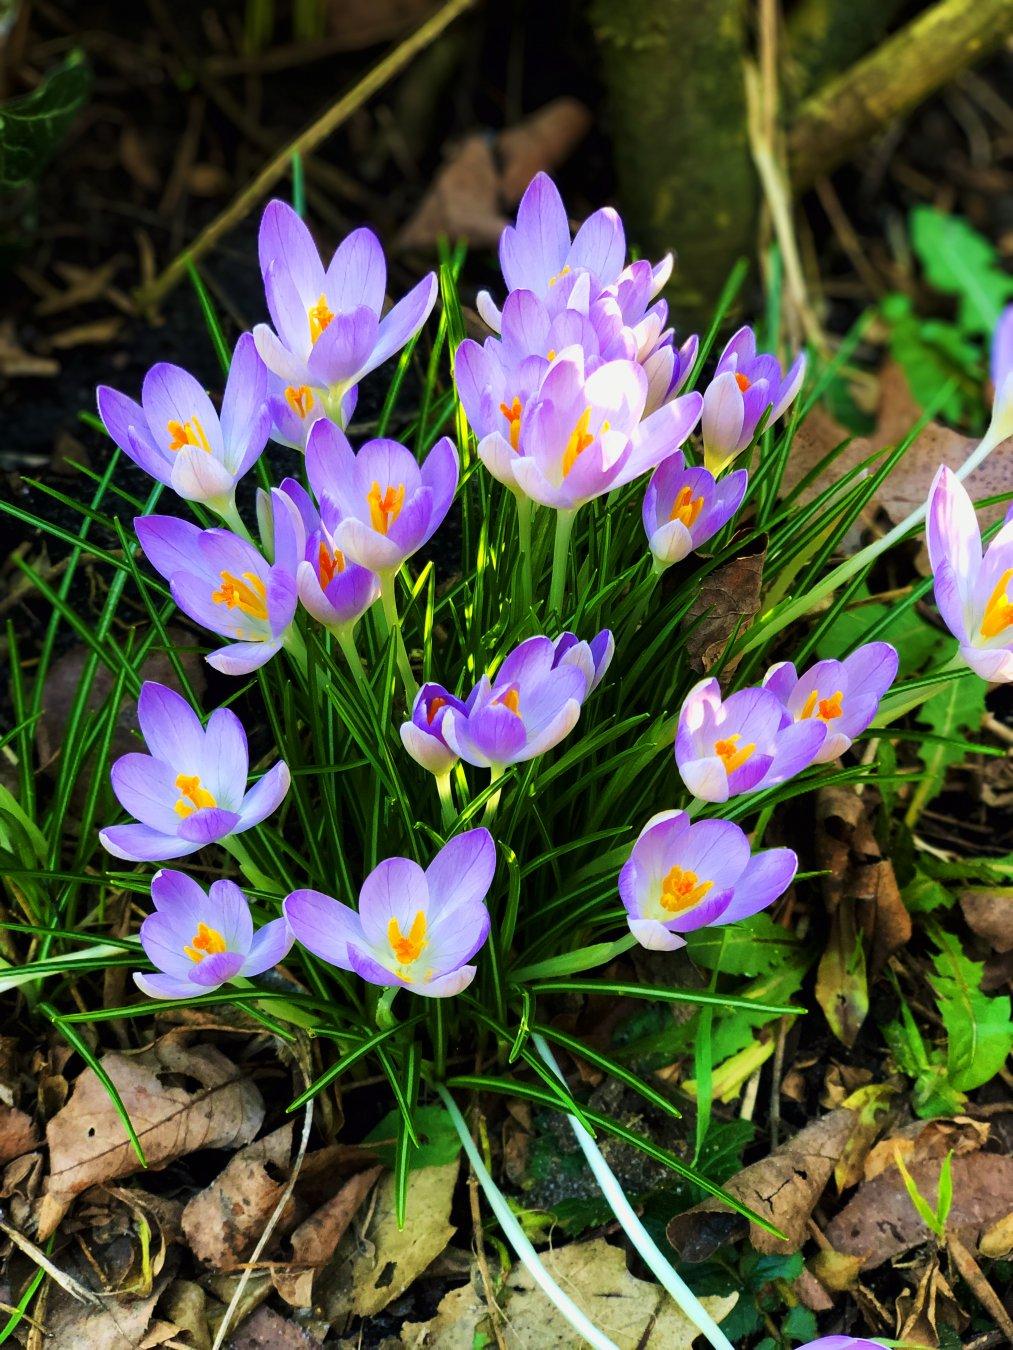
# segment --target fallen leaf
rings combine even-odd
[[[990,944],[996,952],[1005,953],[1013,949],[1013,886],[1008,888],[967,890],[960,894],[959,901],[965,920],[971,929]]]
[[[788,1240],[786,1244],[755,1225],[750,1226],[750,1240],[755,1249],[770,1255],[800,1249],[808,1234],[808,1221],[857,1123],[856,1113],[841,1107],[810,1124],[765,1158],[753,1163],[722,1184],[726,1190],[784,1232]],[[709,1199],[671,1220],[666,1231],[670,1242],[687,1262],[705,1261],[720,1246],[743,1232],[747,1221],[716,1199]]]
[[[830,1311],[834,1305],[834,1301],[829,1295],[825,1286],[807,1269],[803,1269],[802,1273],[791,1283],[792,1290],[802,1304],[814,1312],[823,1312]]]
[[[60,365],[57,360],[27,352],[17,341],[13,321],[8,320],[0,323],[0,375],[9,378],[29,378],[52,377],[60,373]]]
[[[267,1306],[261,1306],[241,1324],[229,1340],[230,1350],[315,1350],[322,1342],[292,1321]]]
[[[388,1174],[380,1184],[373,1218],[368,1231],[369,1246],[358,1253],[351,1270],[352,1306],[357,1316],[372,1317],[404,1292],[421,1272],[443,1251],[455,1229],[448,1219],[460,1164],[456,1160],[451,1164],[414,1170],[409,1175],[407,1202],[408,1220],[403,1230],[398,1230],[395,1211],[393,1174]]]
[[[737,557],[704,578],[684,620],[687,629],[686,648],[692,668],[702,673],[708,673],[721,658],[731,637],[745,633],[759,610],[763,569],[767,544],[765,536],[752,544],[750,551]],[[730,659],[723,669],[730,675],[742,657]]]
[[[476,1344],[487,1345],[491,1339],[488,1332],[488,1307],[475,1286],[474,1279],[469,1279],[468,1283],[451,1290],[443,1296],[433,1317],[425,1322],[406,1322],[401,1329],[401,1344],[411,1350],[418,1350],[422,1347],[431,1347],[435,1350],[471,1350]],[[489,1338],[483,1341],[479,1339],[483,1335]]]
[[[862,1258],[842,1253],[828,1247],[819,1250],[809,1263],[813,1274],[825,1288],[834,1292],[849,1292],[855,1288],[862,1265]]]
[[[569,156],[590,127],[592,117],[585,106],[573,98],[561,97],[548,103],[515,126],[495,136],[480,132],[465,137],[450,151],[418,207],[399,235],[395,245],[399,250],[433,248],[442,237],[466,240],[476,247],[494,247],[507,223],[506,211],[517,203],[532,177],[540,170],[550,171]]]
[[[238,1148],[255,1136],[263,1120],[265,1105],[253,1081],[241,1077],[232,1063],[211,1045],[185,1046],[170,1036],[138,1054],[107,1053],[100,1062],[116,1088],[140,1140],[150,1169],[157,1169],[199,1148]],[[92,1186],[134,1173],[142,1167],[108,1093],[90,1067],[79,1075],[68,1103],[49,1122],[46,1130],[50,1157],[50,1172],[39,1210],[39,1237],[43,1240],[53,1232],[75,1196]]]
[[[222,1172],[202,1191],[188,1202],[182,1216],[183,1231],[198,1260],[219,1270],[233,1270],[255,1244],[266,1222],[276,1207],[287,1182],[293,1127],[291,1121],[272,1133],[248,1145],[232,1157]]]
[[[178,1333],[183,1331],[187,1338],[186,1344],[196,1350],[211,1350],[212,1340],[208,1325],[207,1312],[207,1295],[204,1289],[194,1281],[179,1279],[172,1282],[166,1291],[159,1308],[176,1328]]]
[[[124,324],[124,319],[119,316],[110,316],[66,328],[50,336],[48,341],[51,347],[60,350],[68,349],[84,345],[104,345],[112,342],[120,333]]]
[[[34,1125],[30,1117],[24,1112],[12,1106],[0,1105],[0,1164],[4,1164],[23,1155],[33,1149],[38,1141]]]
[[[947,1249],[958,1272],[971,1289],[980,1304],[1007,1337],[1009,1343],[1013,1345],[1013,1323],[1002,1302],[985,1276],[973,1255],[955,1234],[947,1234]]]
[[[931,1235],[909,1199],[900,1171],[895,1167],[882,1172],[861,1185],[851,1200],[826,1228],[825,1237],[836,1250],[861,1257],[863,1270],[873,1269],[889,1259],[926,1242]],[[947,1226],[968,1245],[974,1246],[979,1232],[1013,1210],[1013,1158],[990,1153],[979,1152],[952,1158],[953,1202]],[[937,1159],[907,1166],[920,1193],[934,1205],[942,1163]]]
[[[881,1084],[869,1084],[852,1093],[842,1104],[856,1113],[856,1124],[835,1167],[835,1180],[839,1194],[856,1185],[867,1175],[864,1169],[868,1155],[876,1138],[886,1125],[892,1114],[896,1114],[893,1104],[899,1090],[899,1082],[889,1082]]]
[[[912,1122],[892,1132],[869,1152],[864,1164],[864,1179],[869,1180],[883,1172],[895,1167],[897,1154],[909,1168],[914,1164],[943,1158],[949,1153],[960,1155],[976,1152],[987,1143],[990,1132],[989,1123],[962,1116]]]
[[[1008,1257],[1013,1250],[1013,1210],[989,1226],[979,1240],[978,1249],[982,1256],[991,1259],[1002,1259]]]
[[[83,1345],[89,1350],[138,1350],[145,1340],[161,1291],[160,1285],[146,1298],[134,1301],[111,1299],[105,1307],[95,1308],[86,1307],[57,1288],[46,1304],[46,1350],[80,1350]]]
[[[939,1346],[939,1327],[944,1326],[956,1331],[961,1330],[969,1320],[956,1301],[953,1292],[939,1268],[937,1259],[934,1254],[924,1271],[914,1294],[904,1293],[897,1300],[898,1335],[903,1341],[922,1346]]]
[[[292,1267],[303,1267],[296,1270],[277,1265],[272,1272],[275,1287],[286,1302],[295,1307],[309,1307],[311,1302],[312,1287],[315,1270],[330,1260],[351,1221],[383,1170],[379,1165],[357,1174],[346,1180],[335,1195],[300,1224],[291,1235]]]

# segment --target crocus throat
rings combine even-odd
[[[810,693],[800,715],[801,720],[806,720],[814,716],[823,721],[828,722],[843,715],[843,691],[837,690],[830,698],[820,699],[818,690],[813,689]]]
[[[329,548],[324,542],[320,541],[318,551],[318,575],[321,586],[325,587],[332,582],[336,574],[342,574],[346,567],[346,560],[341,550]]]
[[[749,760],[756,748],[755,743],[751,743],[739,748],[738,743],[741,739],[741,733],[736,733],[726,738],[716,741],[714,747],[715,754],[722,760],[727,774],[731,775]]]
[[[670,521],[680,520],[687,528],[691,528],[697,519],[704,505],[704,496],[693,496],[691,487],[687,485],[682,487],[676,497],[669,517]]]
[[[198,775],[179,774],[175,780],[175,785],[181,795],[174,808],[175,812],[182,818],[187,818],[197,810],[217,807],[217,802],[214,796],[204,788]]]
[[[559,280],[571,272],[571,267],[568,265],[564,265],[559,272],[549,278],[548,285],[550,287],[556,285]]]
[[[220,932],[201,921],[198,925],[190,944],[184,947],[184,953],[195,963],[200,963],[209,955],[221,954],[228,950],[227,942]]]
[[[315,398],[310,388],[306,385],[296,386],[288,386],[285,390],[285,398],[294,414],[300,419],[304,419],[315,405]]]
[[[395,960],[402,966],[410,965],[416,961],[427,944],[427,922],[425,913],[421,910],[417,912],[407,935],[403,934],[397,918],[393,916],[389,921],[387,931],[388,942]]]
[[[315,343],[334,318],[334,314],[330,309],[325,296],[322,292],[316,303],[307,310],[311,342]]]
[[[404,505],[405,493],[405,484],[400,484],[396,486],[388,485],[382,493],[378,482],[374,481],[367,496],[370,512],[371,523],[374,530],[385,535],[389,532],[390,527],[397,519]]]
[[[515,396],[509,407],[505,402],[499,403],[500,411],[509,423],[509,442],[512,449],[516,452],[519,447],[519,440],[521,424],[522,406],[520,399]]]
[[[981,637],[987,640],[997,637],[1013,624],[1013,603],[1010,599],[1008,590],[1013,574],[1013,567],[1003,573],[996,585],[985,608],[980,628]]]
[[[713,881],[709,880],[701,881],[695,872],[674,865],[663,879],[660,900],[662,908],[672,914],[679,914],[695,906],[713,886]]]
[[[268,617],[265,583],[253,572],[244,572],[241,579],[225,570],[220,573],[221,587],[212,592],[211,599],[216,604],[224,604],[228,609],[238,608],[245,614],[257,620],[266,621]]]
[[[427,724],[432,725],[434,718],[441,708],[447,704],[448,700],[440,696],[436,696],[430,702],[426,711]]]
[[[510,688],[494,701],[505,707],[516,716],[520,717],[519,704],[519,691],[515,688]]]
[[[741,392],[746,392],[751,386],[751,381],[746,375],[740,372],[735,372],[735,378],[736,382]]]
[[[198,416],[194,415],[190,420],[183,422],[170,420],[166,425],[170,438],[169,451],[177,452],[185,446],[191,445],[201,449],[210,454],[211,448]]]
[[[589,431],[591,408],[587,406],[578,420],[574,429],[569,438],[563,455],[562,470],[564,476],[570,472],[577,459],[593,442],[595,438]]]

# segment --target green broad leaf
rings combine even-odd
[[[28,868],[43,865],[48,855],[48,845],[45,837],[14,796],[6,787],[0,784],[0,848],[14,856],[22,867]]]
[[[902,890],[902,900],[909,913],[929,913],[937,909],[951,907],[956,900],[955,892],[938,881],[918,870],[915,876]]]
[[[980,345],[970,341],[958,326],[938,320],[925,320],[915,315],[909,298],[900,294],[888,296],[882,303],[881,312],[890,329],[890,354],[903,370],[913,395],[923,409],[932,406],[946,419],[959,423],[980,419],[983,411],[981,393],[984,376],[983,352]],[[940,392],[951,385],[951,391],[940,404]]]
[[[949,1083],[960,1092],[969,1091],[989,1081],[1004,1067],[1013,1049],[1013,1023],[1009,996],[990,997],[980,990],[983,964],[971,960],[964,955],[956,938],[933,923],[929,932],[940,951],[933,959],[936,971],[930,982],[938,998],[939,1012],[947,1034],[946,1070]]]
[[[958,324],[965,333],[990,336],[1003,306],[1013,294],[1013,278],[1003,271],[995,248],[964,219],[944,213],[928,206],[919,206],[912,211],[910,222],[912,245],[921,262],[928,282],[938,290],[958,298]]]
[[[41,83],[29,93],[0,105],[0,190],[11,191],[37,179],[59,145],[88,95],[91,83],[90,69],[81,51],[72,51],[62,65],[48,73]]]
[[[711,970],[719,963],[722,974],[756,976],[769,973],[790,960],[800,947],[799,939],[791,932],[779,926],[765,913],[760,913],[723,928],[705,928],[686,934],[687,952],[696,964]]]
[[[817,646],[817,654],[822,659],[842,659],[866,640],[866,634],[876,625],[883,622],[884,626],[877,636],[881,640],[890,642],[898,651],[901,671],[908,676],[921,671],[944,642],[938,630],[925,621],[913,606],[898,612],[895,619],[890,619],[890,609],[881,603],[859,604],[842,612]],[[869,594],[868,587],[863,587],[856,598],[866,598]]]
[[[411,1149],[409,1164],[410,1170],[417,1170],[425,1167],[442,1166],[454,1161],[461,1147],[459,1138],[448,1113],[442,1106],[434,1104],[415,1108],[413,1122],[420,1141],[419,1147]],[[381,1161],[390,1168],[394,1165],[396,1142],[401,1114],[395,1109],[385,1115],[364,1140],[364,1144],[371,1146]]]

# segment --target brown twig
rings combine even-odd
[[[269,160],[263,169],[201,233],[188,249],[176,257],[152,284],[137,293],[138,303],[148,307],[156,306],[186,274],[188,263],[199,259],[239,222],[247,213],[287,173],[294,155],[307,156],[418,55],[454,20],[474,4],[476,0],[449,0],[443,7],[382,59],[350,90],[329,107],[325,112]]]

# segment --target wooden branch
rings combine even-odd
[[[799,0],[792,7],[785,20],[783,61],[784,93],[790,102],[795,103],[805,98],[878,45],[884,38],[905,2],[900,0]]]
[[[186,274],[188,263],[202,257],[251,210],[289,170],[293,156],[299,154],[305,158],[395,76],[399,73],[451,23],[474,4],[476,0],[449,0],[440,10],[379,61],[362,79],[289,143],[276,153],[260,172],[201,233],[150,285],[136,292],[136,300],[144,307],[155,307]]]
[[[998,48],[1013,31],[1013,0],[941,0],[801,105],[788,136],[789,159],[793,186],[797,190],[804,189],[854,154],[864,143],[970,66]]]

